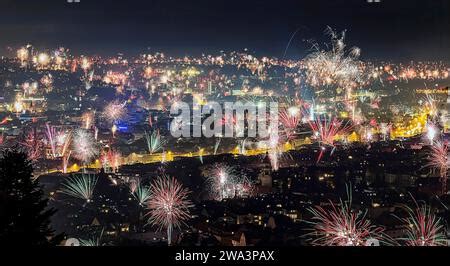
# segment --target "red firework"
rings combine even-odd
[[[121,155],[120,153],[110,149],[108,152],[102,154],[100,161],[101,161],[104,168],[108,168],[112,171],[114,172],[118,170],[118,169],[121,164]]]
[[[328,147],[332,147],[332,154],[335,147],[335,139],[339,136],[348,135],[353,126],[348,123],[344,123],[343,121],[336,118],[332,119],[325,116],[323,120],[319,115],[313,120],[308,122],[310,127],[313,132],[313,138],[318,142],[321,147],[321,150],[317,162],[320,161],[327,146]]]
[[[29,132],[25,136],[23,141],[18,143],[23,147],[24,147],[30,160],[34,161],[38,159],[41,155],[42,146],[42,141],[38,139],[38,135],[36,129],[34,129]]]
[[[421,207],[416,201],[414,210],[408,206],[404,205],[403,208],[408,214],[406,218],[398,218],[404,222],[404,226],[406,233],[406,238],[400,238],[399,240],[404,242],[407,246],[447,246],[447,241],[446,236],[444,232],[444,226],[441,220],[434,215],[431,211],[431,208],[424,203]]]
[[[317,236],[312,242],[313,245],[326,246],[364,246],[370,238],[381,235],[384,230],[383,228],[372,225],[370,221],[365,217],[365,213],[358,212],[351,209],[351,195],[348,201],[340,200],[339,206],[330,201],[331,208],[325,209],[320,206],[317,206],[308,210],[313,214],[313,221],[309,223],[314,224],[314,231],[311,235]]]
[[[172,231],[174,227],[180,227],[182,223],[190,218],[189,208],[191,207],[192,203],[188,198],[189,190],[185,188],[173,177],[163,176],[154,181],[151,185],[151,197],[148,202],[149,216],[149,223],[159,226],[159,230],[165,228],[167,231],[168,245],[171,245]]]
[[[295,138],[296,134],[296,130],[301,121],[301,117],[300,112],[296,109],[290,108],[288,109],[282,109],[279,113],[279,120],[281,124],[283,130],[281,131],[285,134],[284,135],[287,140],[291,140]]]
[[[431,147],[428,158],[429,162],[426,166],[437,170],[439,173],[442,185],[442,193],[446,193],[447,187],[447,175],[450,164],[450,161],[448,157],[448,144],[440,141],[436,141]]]

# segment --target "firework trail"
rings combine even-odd
[[[57,150],[56,152],[57,146],[57,142],[56,137],[58,134],[58,133],[55,127],[50,126],[48,122],[46,125],[46,133],[47,141],[50,146],[53,159],[57,157]]]
[[[274,131],[275,130],[270,129],[269,138],[269,148],[268,153],[267,155],[271,164],[271,166],[274,171],[278,171],[279,167],[279,164],[281,157],[283,154],[282,150],[280,148],[280,144],[279,146],[280,139],[278,134],[278,130]]]
[[[93,157],[97,156],[99,151],[98,152],[97,146],[93,139],[93,137],[91,133],[83,129],[77,129],[75,132],[73,139],[73,144],[72,146],[75,158],[79,159],[80,160],[85,164],[89,163],[89,162]]]
[[[310,234],[316,237],[312,242],[313,245],[326,246],[362,246],[366,245],[367,241],[373,237],[382,235],[383,228],[372,225],[370,221],[365,216],[366,214],[352,210],[351,205],[351,193],[348,188],[348,200],[344,202],[341,198],[339,205],[337,205],[331,201],[329,202],[331,206],[328,210],[320,206],[308,209],[313,216],[312,221],[308,222],[313,224],[314,232]]]
[[[167,231],[168,245],[171,245],[172,233],[174,227],[180,227],[182,223],[190,218],[189,208],[193,205],[188,198],[189,190],[185,188],[173,177],[163,176],[154,181],[151,186],[151,198],[148,202],[149,216],[149,223],[159,226],[159,230],[165,228]]]
[[[390,133],[392,129],[392,125],[391,123],[387,124],[389,123],[381,123],[380,126],[380,131],[383,137],[383,141],[387,141],[385,140],[389,137],[390,139]]]
[[[87,174],[83,174],[75,176],[69,177],[62,185],[63,187],[61,192],[67,195],[84,200],[88,203],[92,200],[94,189],[96,185],[98,179],[95,175]]]
[[[278,149],[270,149],[267,155],[269,159],[272,169],[272,170],[277,171],[279,170],[279,166],[280,158],[282,154]]]
[[[420,206],[414,199],[415,204],[415,208],[411,208],[406,205],[401,206],[407,213],[407,217],[403,218],[396,217],[404,223],[404,228],[406,232],[406,237],[398,239],[400,241],[404,243],[408,246],[447,246],[447,241],[443,221],[435,216],[431,211],[431,207],[424,204]]]
[[[164,139],[163,139],[159,132],[159,130],[155,130],[150,134],[146,132],[145,133],[145,138],[147,145],[148,150],[150,153],[151,154],[155,153],[163,149],[164,145],[168,142]]]
[[[204,149],[200,147],[198,147],[198,151],[199,159],[201,163],[202,165],[203,163],[203,157]]]
[[[428,156],[428,162],[425,166],[438,170],[440,176],[442,187],[442,192],[444,195],[447,191],[447,175],[450,164],[448,144],[441,141],[436,141],[430,148]]]
[[[284,51],[283,58],[284,59],[288,50],[289,47],[291,43],[295,36],[302,28],[297,28],[299,29],[296,29],[294,33],[291,36],[288,42]]]
[[[220,146],[221,138],[217,138],[215,143],[214,150],[214,155],[216,155],[219,147]]]
[[[82,120],[83,122],[82,127],[85,129],[90,129],[93,125],[95,116],[94,112],[87,112],[82,115]]]
[[[289,156],[289,154],[283,152],[282,145],[280,145],[280,139],[277,130],[273,131],[270,127],[269,130],[269,138],[267,139],[258,141],[257,146],[259,149],[263,149],[266,150],[266,154],[261,154],[263,160],[266,156],[269,160],[271,165],[272,170],[276,171],[279,169],[279,165],[282,160],[286,157],[285,155]]]
[[[62,163],[63,173],[67,173],[67,169],[72,151],[70,150],[70,146],[72,139],[72,131],[69,131],[69,132],[65,134],[65,136],[63,140],[64,141],[62,147],[61,153],[62,157]]]
[[[67,173],[67,169],[70,161],[71,151],[69,150],[62,158],[62,167],[63,173]]]
[[[239,144],[238,148],[239,146],[239,154],[241,155],[245,155],[246,153],[246,139],[247,141],[246,137],[245,139],[240,140]]]

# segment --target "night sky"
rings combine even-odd
[[[339,30],[347,29],[347,42],[349,46],[359,46],[362,50],[362,57],[370,59],[421,60],[450,59],[450,0],[384,0],[380,3],[367,3],[367,0],[343,0],[339,1],[323,0],[282,0],[274,1],[235,0],[83,0],[79,3],[69,3],[65,0],[0,0],[0,52],[5,55],[10,47],[14,48],[30,43],[37,47],[55,48],[61,46],[71,49],[73,53],[95,53],[106,55],[121,52],[133,54],[145,51],[163,51],[172,55],[198,54],[202,52],[214,53],[220,51],[240,50],[247,48],[258,55],[265,55],[283,57],[286,46],[293,33],[297,31],[287,52],[287,57],[297,59],[307,54],[310,47],[308,40],[325,41],[324,32],[327,25]]]

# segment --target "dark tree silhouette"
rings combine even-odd
[[[5,149],[0,153],[0,245],[54,245],[59,244],[63,237],[62,235],[54,235],[54,231],[50,228],[50,217],[57,211],[47,207],[48,199],[43,197],[43,191],[37,180],[33,180],[33,170],[31,162],[25,153],[17,150]]]

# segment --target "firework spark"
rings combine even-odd
[[[173,177],[163,176],[154,181],[151,186],[151,198],[148,202],[149,214],[149,223],[159,226],[159,230],[165,228],[167,231],[168,245],[171,245],[172,233],[174,227],[180,227],[182,223],[190,218],[189,208],[191,207],[192,203],[188,198],[189,190],[185,188]]]
[[[67,178],[63,184],[62,193],[77,198],[84,200],[88,203],[92,200],[94,189],[96,185],[98,179],[96,175],[88,174],[83,174]]]
[[[236,167],[230,166],[223,164],[215,164],[210,167],[208,167],[203,171],[202,175],[205,176],[210,189],[210,193],[215,199],[220,200],[227,198],[230,198],[234,196],[234,185],[237,178]]]

